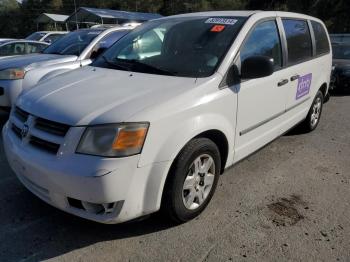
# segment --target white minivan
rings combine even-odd
[[[42,82],[33,89],[21,95],[12,110],[9,120],[3,129],[4,146],[9,163],[22,183],[32,192],[47,203],[67,212],[102,223],[119,223],[140,217],[161,210],[176,222],[185,222],[199,215],[208,204],[214,193],[220,174],[229,167],[301,123],[305,131],[311,131],[316,128],[320,120],[324,98],[328,91],[332,63],[329,37],[324,24],[315,18],[295,13],[250,11],[227,11],[178,15],[150,21],[135,29],[110,48],[90,66],[76,70]]]

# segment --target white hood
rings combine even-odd
[[[91,67],[91,66],[76,70],[41,83],[31,90],[23,94],[17,101],[17,105],[27,112],[40,117],[74,126],[94,124],[100,124],[122,122],[127,121],[130,117],[144,109],[166,101],[186,91],[195,86],[196,82],[194,78],[175,77],[167,76],[138,73]]]

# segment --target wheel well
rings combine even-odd
[[[199,137],[203,138],[207,138],[213,141],[217,146],[219,150],[221,158],[221,173],[223,173],[225,169],[226,164],[228,155],[228,142],[226,137],[225,134],[218,130],[208,130],[210,131],[206,131],[196,136],[196,138],[200,138]]]
[[[327,95],[327,84],[325,83],[323,83],[319,90],[322,92],[324,99]]]
[[[219,150],[221,158],[221,174],[224,172],[227,160],[228,154],[228,141],[225,135],[225,134],[218,130],[208,130],[198,135],[191,139],[198,138],[205,138],[209,139],[214,142],[217,146]],[[174,160],[170,167],[169,172],[166,178],[162,194],[162,198],[161,202],[163,203],[164,197],[164,189],[166,188],[169,181],[169,175],[172,171],[174,167],[175,160]]]

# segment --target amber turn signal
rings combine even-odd
[[[112,148],[115,150],[127,150],[133,148],[141,148],[143,145],[146,136],[147,130],[148,129],[144,127],[133,130],[128,130],[122,129],[118,134],[113,144]]]

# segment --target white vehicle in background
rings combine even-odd
[[[177,222],[185,222],[197,216],[205,209],[213,195],[221,173],[231,166],[283,134],[300,122],[305,131],[313,131],[320,121],[324,97],[329,86],[332,63],[332,57],[327,30],[321,21],[312,17],[294,13],[250,11],[226,11],[178,15],[151,21],[142,25],[124,37],[89,66],[43,82],[19,97],[3,130],[4,146],[8,161],[22,183],[32,192],[46,202],[69,213],[103,223],[120,223],[162,210]]]
[[[67,31],[39,31],[33,33],[24,39],[29,40],[38,41],[42,42],[46,42],[50,44],[54,43],[56,41],[62,37],[66,34],[70,32]]]
[[[27,40],[0,40],[0,58],[2,58],[12,56],[24,55],[28,54],[41,53],[44,49],[48,47],[49,45],[48,43],[35,41]]]
[[[72,32],[66,35],[45,49],[41,54],[37,54],[0,59],[0,108],[8,110],[15,101],[21,92],[29,89],[42,80],[47,79],[71,70],[88,65],[99,55],[131,30],[134,27],[116,27],[108,29],[103,28],[89,29],[83,29]]]

